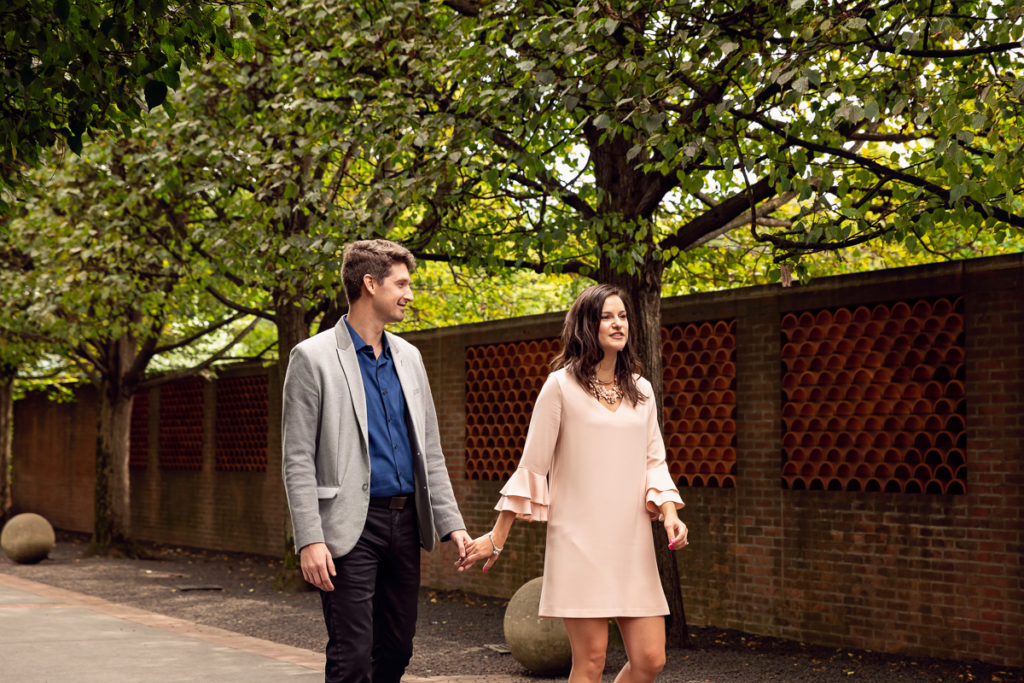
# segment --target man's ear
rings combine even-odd
[[[371,295],[373,294],[376,284],[372,276],[368,274],[363,274],[363,284]]]

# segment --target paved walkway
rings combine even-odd
[[[156,679],[165,683],[205,681],[216,682],[275,683],[283,681],[323,681],[324,654],[241,635],[225,630],[201,625],[0,573],[0,681],[23,681],[33,683],[125,683]],[[500,676],[425,677],[405,676],[402,683],[505,683],[523,679]]]

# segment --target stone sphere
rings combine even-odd
[[[504,636],[513,657],[524,667],[535,674],[552,675],[564,674],[570,670],[572,660],[570,643],[562,619],[556,618],[539,618],[538,613],[543,576],[529,581],[519,588],[510,600],[504,616]]]
[[[55,535],[52,525],[43,517],[34,513],[21,513],[8,520],[0,534],[0,546],[8,557],[17,564],[31,564],[36,563],[46,558],[55,545]]]

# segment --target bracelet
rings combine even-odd
[[[492,546],[492,555],[496,556],[500,554],[503,548],[497,546],[493,539],[493,532],[487,532],[487,536]]]

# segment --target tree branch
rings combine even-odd
[[[475,17],[479,16],[481,9],[480,4],[471,0],[446,0],[442,3],[458,13],[466,16]]]
[[[904,56],[941,59],[942,58],[957,58],[1000,53],[1012,51],[1024,47],[1024,42],[1019,41],[957,50],[921,50],[901,49],[871,41],[864,44],[880,52]]]
[[[498,263],[505,268],[529,270],[538,273],[543,273],[547,271],[545,264],[511,259],[499,259]],[[413,251],[415,258],[419,260],[443,263],[456,264],[460,262],[455,256],[446,254],[438,254]],[[578,273],[585,269],[592,269],[593,265],[574,259],[565,262],[555,272],[566,274]]]
[[[276,322],[276,316],[267,312],[237,303],[229,298],[210,284],[204,289],[221,303],[227,307],[240,313],[251,315],[273,322]]]
[[[662,250],[673,248],[687,250],[701,243],[702,239],[715,232],[739,217],[750,209],[751,204],[755,205],[773,196],[776,192],[766,176],[751,186],[749,192],[743,191],[721,202],[682,226],[677,232],[661,241],[657,247]],[[745,221],[750,222],[748,217]]]
[[[748,114],[735,110],[731,110],[736,116],[753,121],[776,133],[788,143],[813,151],[845,159],[871,171],[882,178],[901,181],[910,185],[924,189],[943,201],[948,207],[952,202],[949,190],[932,182],[897,169],[891,168],[847,150],[804,140],[786,132],[784,125],[767,117],[754,114]],[[1024,228],[1024,216],[1020,216],[994,206],[987,205],[965,196],[962,201],[982,213],[1019,228]]]
[[[152,355],[158,355],[190,344],[196,340],[220,328],[233,322],[247,314],[238,312],[230,317],[212,324],[174,343],[163,345],[154,348]]]
[[[221,349],[201,363],[193,367],[171,372],[149,380],[145,380],[139,383],[137,391],[151,388],[167,382],[195,375],[211,366],[215,362],[220,359],[232,348],[248,335],[260,320],[256,319],[251,322]]]

